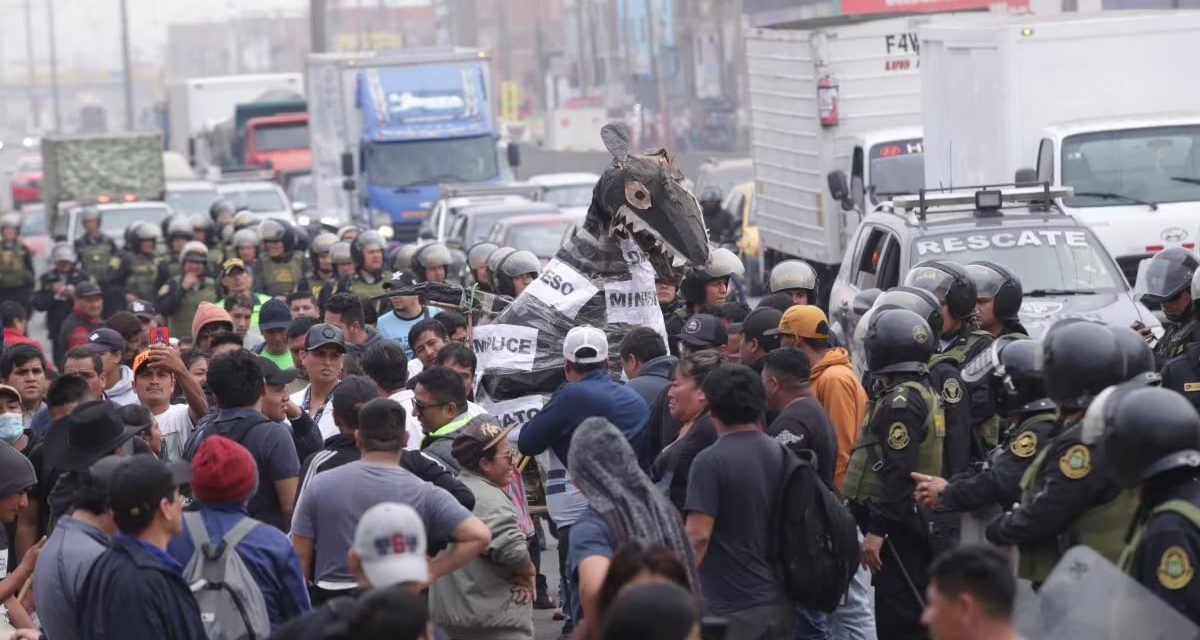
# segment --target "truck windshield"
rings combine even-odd
[[[1102,246],[1089,229],[1077,227],[1067,228],[1040,227],[1021,229],[1000,229],[923,237],[914,241],[912,263],[932,259],[948,259],[963,264],[979,260],[990,261],[1007,266],[1017,274],[1027,297],[1041,292],[1059,294],[1111,292],[1123,290],[1120,273]]]
[[[101,230],[111,236],[118,236],[124,233],[125,229],[136,222],[149,222],[157,226],[167,217],[171,214],[172,210],[162,205],[145,205],[141,206],[123,206],[102,210],[101,223]],[[82,223],[77,226],[77,235],[82,234],[83,230]]]
[[[168,191],[164,200],[176,211],[191,214],[208,214],[211,205],[222,196],[215,190],[182,190],[178,191]]]
[[[466,138],[412,141],[378,142],[367,144],[365,154],[365,167],[372,183],[380,186],[401,188],[450,182],[481,182],[495,178],[498,174],[495,144],[491,134]]]
[[[917,193],[924,185],[923,139],[914,139],[891,141],[873,145],[869,151],[869,181],[872,198],[875,203],[890,199],[895,196]]]
[[[1062,143],[1062,183],[1075,189],[1079,195],[1063,199],[1066,205],[1075,207],[1128,206],[1131,202],[1142,201],[1154,203],[1200,201],[1200,125],[1187,125],[1119,130],[1080,134],[1066,137]]]
[[[308,148],[310,143],[307,123],[291,123],[279,125],[272,125],[260,127],[255,131],[255,146],[258,151],[272,151]]]

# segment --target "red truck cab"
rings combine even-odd
[[[41,155],[27,154],[18,157],[16,167],[10,179],[13,205],[18,208],[26,204],[40,202],[42,198],[42,181],[43,177]]]
[[[308,114],[304,112],[296,112],[253,118],[245,122],[245,165],[272,169],[278,174],[311,171],[312,161],[308,130]]]

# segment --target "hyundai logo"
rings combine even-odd
[[[1172,227],[1164,230],[1160,233],[1161,240],[1172,242],[1179,242],[1188,238],[1188,232],[1184,229],[1176,227]]]

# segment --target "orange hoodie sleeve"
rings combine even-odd
[[[838,460],[835,472],[835,484],[840,491],[852,448],[857,439],[866,413],[867,394],[849,366],[834,366],[825,368],[813,382],[814,392],[827,414],[835,429],[838,445]]]

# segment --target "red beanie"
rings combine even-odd
[[[246,502],[257,487],[257,473],[255,461],[247,449],[231,439],[218,435],[212,435],[205,438],[198,448],[191,463],[193,471],[191,486],[193,496],[203,502]]]

